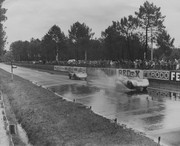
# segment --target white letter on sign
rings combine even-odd
[[[180,73],[177,73],[176,71],[176,81],[180,81]]]
[[[175,72],[171,72],[171,80],[173,80],[175,76]]]

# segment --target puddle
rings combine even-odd
[[[91,106],[93,111],[94,112],[108,118],[112,119],[117,118],[118,122],[126,125],[130,127],[139,131],[145,132],[147,135],[153,139],[156,139],[159,135],[155,134],[164,131],[169,130],[169,135],[173,134],[177,137],[173,137],[168,140],[164,139],[163,133],[161,133],[162,137],[162,142],[169,143],[167,142],[173,141],[177,144],[180,145],[179,138],[179,133],[173,133],[173,129],[180,127],[180,118],[178,115],[180,108],[180,92],[174,92],[167,90],[159,90],[155,88],[148,88],[147,92],[128,91],[124,90],[123,86],[118,87],[121,90],[117,90],[111,86],[106,86],[106,79],[101,82],[97,79],[97,84],[93,82],[94,84],[81,85],[73,84],[68,85],[58,86],[51,87],[51,90],[71,100],[76,99],[76,101],[85,105],[89,107]]]
[[[101,89],[96,88],[98,87],[93,87],[92,85],[92,87],[84,85],[83,85],[71,84],[73,85],[69,85],[55,86],[49,88],[54,92],[56,92],[62,95],[64,95],[68,93],[72,93],[72,95],[82,97],[84,96],[93,94],[99,91]]]

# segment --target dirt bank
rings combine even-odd
[[[6,105],[9,110],[8,114],[12,114],[11,119],[20,123],[27,133],[30,141],[34,146],[77,146],[92,146],[112,146],[116,145],[131,146],[158,146],[155,142],[148,138],[142,135],[140,135],[129,129],[125,129],[121,126],[119,126],[115,123],[113,123],[109,120],[102,117],[94,113],[89,109],[80,104],[66,101],[47,90],[37,86],[28,81],[21,78],[17,76],[14,76],[14,80],[12,83],[10,74],[0,69],[0,87],[4,95],[6,101]]]

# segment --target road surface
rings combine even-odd
[[[148,88],[148,93],[143,93],[131,92],[123,86],[117,87],[115,85],[114,78],[103,76],[100,75],[98,78],[94,78],[88,77],[88,81],[71,80],[65,75],[50,74],[45,72],[42,72],[26,68],[18,67],[14,70],[14,74],[24,78],[53,91],[67,99],[72,101],[75,100],[75,101],[91,107],[94,112],[103,116],[110,119],[114,119],[116,118],[119,123],[127,125],[129,127],[142,132],[157,142],[160,135],[162,143],[172,146],[180,145],[180,118],[179,114],[180,108],[180,93],[171,93],[171,91],[162,91],[155,88]],[[2,64],[0,64],[0,68],[10,72],[10,66]]]

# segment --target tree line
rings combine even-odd
[[[0,56],[4,54],[5,53],[4,46],[5,48],[6,38],[6,34],[4,30],[3,22],[6,21],[7,17],[6,18],[5,14],[7,10],[8,9],[3,8],[2,5],[4,1],[5,0],[0,0]]]
[[[161,9],[152,3],[146,1],[140,6],[139,10],[132,15],[120,19],[120,21],[112,21],[112,24],[105,29],[101,34],[100,38],[94,38],[94,33],[91,28],[84,23],[76,22],[70,26],[67,37],[58,25],[53,25],[48,31],[42,38],[41,40],[32,38],[30,41],[21,41],[21,40],[13,42],[10,46],[10,51],[5,54],[3,58],[12,58],[16,61],[24,61],[43,60],[44,62],[55,61],[61,61],[70,59],[83,60],[133,60],[138,59],[145,60],[143,59],[150,60],[153,53],[153,57],[158,59],[163,58],[174,58],[178,57],[176,52],[174,53],[174,44],[173,46],[174,40],[167,32],[163,23],[166,17],[161,14]],[[152,53],[151,50],[152,46],[156,46],[156,49]]]

